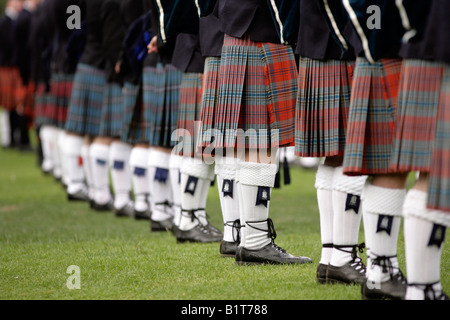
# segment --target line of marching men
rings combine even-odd
[[[114,210],[115,214],[151,220],[151,230],[172,230],[178,242],[220,242],[220,255],[234,257],[237,264],[301,264],[313,262],[310,258],[291,254],[275,244],[276,232],[269,211],[270,198],[279,170],[280,149],[294,146],[296,156],[321,158],[325,161],[318,167],[315,184],[320,217],[321,255],[316,274],[318,283],[355,283],[361,286],[362,297],[369,299],[447,299],[440,281],[440,262],[446,229],[450,222],[449,160],[450,116],[450,50],[448,38],[450,3],[444,0],[423,1],[317,0],[223,0],[175,1],[153,0],[136,1],[116,0],[40,0],[38,6],[24,6],[30,12],[29,49],[34,89],[34,125],[38,127],[43,156],[42,168],[65,183],[69,200],[86,200],[94,210]],[[205,210],[208,191],[215,178],[218,186],[224,226],[222,231],[210,224]],[[14,92],[17,68],[6,64],[2,48],[1,105],[11,111],[8,93]],[[398,238],[402,219],[404,226],[406,277],[400,269],[397,254]],[[69,30],[67,8],[74,4],[80,8],[82,29]],[[4,23],[16,20],[14,5],[23,1],[11,0],[2,20],[2,39],[13,33],[3,34]],[[360,259],[358,240],[361,218],[364,226],[367,265]],[[417,172],[417,182],[407,191],[407,178],[411,172]]]

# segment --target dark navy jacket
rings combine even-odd
[[[221,30],[223,33],[236,38],[240,38],[249,37],[250,40],[258,42],[263,42],[280,43],[280,38],[273,20],[270,6],[266,0],[221,0],[219,6],[219,17]]]
[[[337,24],[339,28],[339,33],[342,38],[339,38],[331,25],[330,18],[325,11],[322,0],[300,0],[299,17],[300,20],[296,53],[304,57],[320,60],[334,59],[338,60],[340,59],[351,60],[355,58],[355,43],[358,43],[357,39],[347,15],[342,11],[343,7],[332,7],[332,18]]]
[[[217,0],[214,7],[212,11],[206,12],[206,10],[210,8],[203,9],[199,8],[200,12],[204,12],[201,10],[205,10],[205,13],[200,15],[199,26],[199,38],[201,51],[204,57],[220,57],[221,55],[224,38],[224,33],[220,29],[220,22],[218,16],[218,12],[219,4],[221,0]]]
[[[202,54],[200,47],[199,35],[183,33],[177,36],[176,44],[174,50],[172,62],[172,65],[181,71],[186,72],[203,73],[204,67],[205,58]]]
[[[5,67],[11,67],[15,65],[15,54],[13,36],[13,20],[5,14],[0,17],[0,66]]]
[[[400,15],[399,11],[394,0],[343,0],[344,5],[361,42],[361,50],[356,54],[359,56],[365,56],[371,63],[383,58],[398,58],[401,42],[405,32]],[[380,28],[369,27],[367,22],[374,17],[379,18]],[[377,11],[370,10],[371,8]]]
[[[449,19],[450,9],[450,3],[445,0],[416,1],[410,0],[403,0],[404,9],[406,14],[407,21],[410,26],[410,31],[405,38],[400,50],[400,54],[403,58],[416,59],[433,60],[450,63],[450,52],[448,31],[450,27]]]

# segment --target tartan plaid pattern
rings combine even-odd
[[[143,86],[144,90],[143,97],[144,111],[145,131],[145,139],[152,146],[166,147],[167,148],[171,147],[175,144],[171,139],[172,133],[176,129],[180,90],[181,78],[181,72],[173,66],[169,64],[165,65],[158,63],[156,67],[145,67],[143,73]]]
[[[124,115],[124,108],[122,86],[116,83],[107,83],[104,91],[102,112],[100,126],[100,130],[99,135],[106,137],[120,137],[122,133],[124,120],[123,113]]]
[[[450,65],[446,65],[442,82],[441,90],[437,114],[436,133],[431,166],[429,177],[428,196],[428,202],[427,206],[432,209],[441,210],[450,213],[450,133]]]
[[[203,78],[203,90],[201,102],[201,107],[200,118],[202,127],[201,129],[202,133],[198,143],[198,147],[205,147],[211,143],[213,135],[212,130],[214,127],[214,122],[216,110],[216,104],[218,100],[218,80],[221,61],[221,57],[207,57],[205,60],[205,64]]]
[[[390,173],[390,159],[393,141],[395,136],[395,119],[400,72],[402,63],[401,59],[383,59],[371,65],[365,58],[358,57],[356,61],[354,78],[353,80],[344,157],[344,173],[348,175],[365,175]]]
[[[0,106],[9,111],[13,110],[17,106],[19,95],[18,97],[20,87],[21,85],[21,81],[19,71],[17,68],[9,67],[0,67]]]
[[[194,155],[194,145],[195,147],[199,128],[195,128],[196,123],[195,122],[200,120],[200,116],[202,95],[202,86],[203,74],[199,73],[183,73],[180,90],[180,99],[177,123],[177,135],[179,143],[178,146],[183,148],[179,151],[179,155],[190,157]]]
[[[41,82],[36,85],[34,101],[35,101],[35,105],[34,124],[38,127],[44,125],[53,125],[55,124],[52,118],[48,117],[46,112],[47,110],[47,106],[50,101],[50,95],[47,89],[47,84]]]
[[[223,141],[217,138],[213,144],[215,148],[228,147],[251,149],[274,148],[294,145],[294,117],[296,101],[298,73],[294,55],[290,47],[278,44],[254,42],[247,39],[238,39],[225,35],[221,59],[218,88],[218,99],[214,117],[214,129],[218,130],[224,137]],[[244,131],[245,137],[236,136],[237,128]]]
[[[299,58],[299,71],[298,92],[295,123],[295,152],[297,156],[306,157],[316,157],[343,156],[345,147],[347,122],[350,100],[354,62],[335,60],[320,61],[304,57]]]
[[[72,93],[71,95],[65,128],[66,131],[77,133],[81,135],[99,136],[99,132],[102,112],[104,88],[106,83],[104,71],[98,69],[94,67],[81,63],[79,63],[75,74]]]
[[[74,76],[70,74],[56,73],[58,74],[52,74],[50,85],[50,90],[46,112],[53,120],[55,125],[59,128],[64,128],[67,117],[69,103],[71,96],[73,85],[73,80]]]
[[[423,60],[417,60],[407,59],[403,61],[399,88],[396,127],[396,134],[391,159],[391,167],[393,171],[400,172],[409,172],[413,171],[428,172],[431,164],[431,157],[435,135],[436,119],[441,83],[444,70],[442,64]]]
[[[141,143],[145,142],[144,134],[145,130],[143,119],[142,91],[142,86],[133,84],[134,83],[126,82],[124,84],[124,96],[123,100],[124,106],[124,114],[123,129],[122,133],[121,140],[132,144]]]

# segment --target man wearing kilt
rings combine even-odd
[[[73,86],[65,128],[66,132],[64,154],[68,172],[69,182],[67,189],[69,199],[85,200],[94,201],[92,169],[89,158],[89,147],[93,137],[99,136],[103,101],[104,88],[106,84],[105,75],[105,61],[102,44],[102,30],[101,11],[103,0],[92,0],[86,1],[82,0],[80,4],[85,17],[86,25],[86,41],[74,78]],[[108,205],[111,196],[107,193],[101,201],[100,205]],[[106,160],[99,159],[104,165]]]
[[[348,19],[340,2],[320,1],[304,1],[300,2],[300,22],[296,53],[300,54],[299,65],[299,93],[297,98],[295,144],[295,155],[302,157],[325,157],[324,164],[319,165],[315,183],[320,217],[322,252],[316,275],[319,283],[332,282],[357,283],[362,284],[365,280],[365,267],[358,255],[357,248],[361,217],[359,205],[361,192],[366,179],[365,176],[349,177],[342,173],[342,166],[346,137],[347,121],[355,56],[352,41],[353,33]],[[339,38],[342,42],[337,42],[334,38]],[[342,33],[337,26],[342,26]],[[354,41],[354,45],[359,45]]]
[[[2,44],[0,51],[0,107],[0,111],[1,139],[1,147],[9,147],[15,145],[14,132],[16,128],[16,123],[12,121],[12,114],[17,104],[17,93],[20,83],[20,76],[19,71],[15,63],[15,57],[13,35],[13,25],[23,7],[23,0],[8,0],[4,14],[0,18],[0,40]]]
[[[152,16],[152,30],[153,36],[148,47],[148,55],[144,63],[143,76],[143,96],[145,127],[145,139],[149,142],[150,148],[148,155],[148,176],[150,189],[151,230],[158,231],[173,227],[173,214],[172,201],[173,197],[171,183],[169,174],[170,168],[171,149],[174,144],[172,140],[172,133],[176,130],[181,78],[181,71],[172,66],[172,58],[175,45],[175,37],[163,42],[161,35],[164,26],[160,23],[157,0],[147,0]]]
[[[182,158],[179,170],[180,174],[179,178],[180,186],[178,190],[172,189],[180,196],[181,211],[179,215],[179,221],[175,221],[177,242],[187,241],[200,242],[214,242],[222,240],[223,233],[210,225],[207,218],[206,211],[207,195],[212,182],[215,178],[214,167],[203,160],[201,156],[196,151],[196,143],[200,129],[199,122],[203,84],[204,58],[200,49],[199,35],[182,33],[177,36],[172,63],[182,72],[182,76],[176,136],[180,141],[175,148],[171,158],[181,154]],[[177,183],[175,176],[171,183]]]
[[[25,0],[23,6],[14,24],[13,31],[14,46],[16,63],[20,71],[21,83],[18,95],[18,102],[13,114],[16,119],[20,138],[18,147],[23,150],[27,150],[31,149],[29,131],[33,122],[34,112],[34,98],[35,84],[31,76],[30,36],[32,19],[35,12],[42,0]]]
[[[446,101],[441,89],[445,92],[444,62],[449,62],[450,55],[441,53],[440,48],[446,45],[448,36],[439,30],[445,30],[450,7],[446,1],[438,0],[423,2],[403,0],[398,4],[406,31],[400,54],[403,59],[398,101],[396,134],[391,159],[391,170],[407,175],[411,171],[421,172],[415,184],[407,193],[403,207],[405,245],[408,286],[405,299],[449,299],[442,291],[440,280],[440,260],[445,232],[450,222],[450,216],[438,206],[427,207],[427,197],[433,203],[434,191],[428,193],[428,190],[437,190],[429,179],[429,171],[439,173],[433,177],[442,182],[440,168],[448,168],[448,163],[439,151],[443,144],[439,119],[445,119]],[[446,165],[441,165],[442,160]]]
[[[225,34],[218,83],[218,97],[212,121],[215,135],[211,145],[217,155],[240,158],[237,182],[241,227],[241,239],[235,258],[237,264],[283,264],[287,263],[298,264],[311,262],[311,259],[292,255],[275,244],[276,234],[273,223],[269,216],[270,193],[273,187],[277,170],[276,157],[279,148],[294,145],[294,115],[298,73],[292,48],[285,44],[283,31],[279,33],[271,14],[279,11],[267,2],[254,0],[250,1],[227,0],[220,1],[218,14],[221,31]]]
[[[201,15],[199,21],[199,29],[200,47],[202,54],[205,58],[205,65],[203,77],[203,90],[201,104],[201,118],[202,131],[201,140],[197,143],[201,146],[210,142],[213,125],[213,118],[218,96],[218,81],[222,48],[224,38],[224,34],[220,29],[220,25],[218,15],[218,11],[220,0],[218,0],[213,8],[212,12],[207,12]],[[224,226],[223,238],[220,245],[220,254],[224,257],[234,257],[238,246],[240,242],[240,226],[239,197],[236,185],[236,177],[239,161],[236,157],[226,157],[220,158],[218,157],[214,159],[214,165],[219,195]]]
[[[106,81],[103,94],[99,132],[90,146],[89,152],[90,164],[92,171],[94,194],[93,208],[97,210],[110,210],[112,205],[116,216],[132,216],[134,212],[131,196],[131,175],[129,163],[131,148],[128,144],[122,143],[120,139],[123,128],[123,115],[124,109],[122,89],[123,83],[122,76],[118,72],[117,65],[119,61],[122,44],[125,34],[125,29],[120,15],[121,0],[104,0],[101,7],[100,16],[102,54],[105,62],[104,68]],[[114,197],[110,189],[110,173]]]
[[[84,34],[84,30],[71,30],[67,28],[66,12],[69,5],[79,5],[79,0],[45,0],[46,17],[53,30],[52,34],[53,50],[51,66],[50,89],[45,108],[45,114],[52,119],[51,126],[45,126],[41,128],[41,139],[51,141],[50,145],[53,163],[53,174],[56,178],[61,179],[62,185],[66,187],[68,183],[67,164],[64,160],[65,137],[65,133],[64,129],[73,85],[73,80],[77,65],[84,41],[83,37],[76,35]]]
[[[54,174],[55,161],[54,156],[56,149],[56,142],[53,134],[53,119],[47,111],[47,104],[49,103],[50,77],[51,70],[50,66],[53,49],[53,26],[49,23],[47,8],[50,1],[46,0],[37,7],[32,17],[30,29],[30,46],[31,68],[30,74],[33,82],[35,83],[34,103],[34,128],[38,136],[38,162],[43,172],[47,174]]]
[[[397,242],[401,220],[403,201],[406,195],[404,176],[393,172],[390,167],[391,150],[395,134],[397,97],[402,61],[398,54],[402,37],[405,31],[402,25],[399,11],[394,1],[369,1],[343,0],[344,6],[361,41],[361,48],[356,61],[350,105],[344,160],[344,175],[370,175],[362,191],[362,210],[366,244],[368,253],[367,280],[362,286],[362,294],[364,298],[384,298],[403,299],[406,289],[406,281],[399,267],[397,256]]]

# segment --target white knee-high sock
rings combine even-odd
[[[427,198],[427,193],[419,190],[411,189],[406,196],[403,208],[404,220],[405,251],[408,285],[406,296],[406,300],[422,300],[426,298],[424,290],[427,285],[431,285],[434,291],[438,292],[442,291],[442,286],[440,282],[441,276],[440,268],[443,243],[446,229],[450,221],[443,212],[432,210],[426,208]],[[445,219],[439,219],[440,216]]]
[[[114,207],[118,209],[122,208],[131,201],[131,176],[130,163],[131,145],[123,142],[115,141],[110,144],[109,163],[111,174],[111,180],[114,192]]]
[[[343,175],[343,167],[337,167],[334,171],[332,196],[334,213],[333,222],[333,242],[334,246],[331,259],[330,264],[334,266],[342,266],[351,261],[352,261],[352,250],[351,246],[356,246],[358,242],[361,218],[363,213],[360,210],[360,198],[367,176],[359,176],[352,177]]]
[[[205,179],[206,181],[202,183],[202,187],[201,192],[199,196],[199,201],[198,208],[195,214],[199,220],[203,225],[207,225],[209,223],[206,211],[207,204],[207,200],[209,192],[211,185],[215,178],[215,167],[214,165],[210,165],[204,164],[207,166],[208,170],[208,174]]]
[[[152,211],[152,220],[157,221],[161,221],[173,218],[173,215],[171,210],[172,196],[172,190],[170,180],[170,175],[169,166],[171,154],[166,152],[151,149],[149,152],[149,160],[148,164],[149,170],[149,182],[151,194],[150,198]]]
[[[188,157],[184,157],[180,168],[181,176],[181,207],[182,211],[179,228],[184,231],[189,230],[196,226],[199,223],[204,224],[205,220],[197,216],[197,210],[201,208],[205,190],[207,191],[211,182],[210,178],[211,174],[209,165],[197,159]]]
[[[223,240],[229,242],[234,242],[238,240],[238,235],[240,231],[239,225],[236,225],[236,221],[240,219],[239,206],[239,197],[237,189],[236,178],[239,162],[238,158],[225,158],[222,163],[216,163],[215,170],[217,177],[217,182],[224,226],[224,235]],[[240,221],[237,223],[240,224]]]
[[[39,131],[39,138],[40,138],[43,155],[42,170],[49,173],[53,170],[54,166],[52,150],[53,149],[52,144],[52,132],[53,128],[51,126],[47,125],[42,125]]]
[[[109,158],[109,153],[110,149],[109,145],[93,142],[90,147],[89,153],[94,189],[94,201],[98,204],[102,205],[108,203],[112,198],[110,190],[109,165],[108,166]]]
[[[11,142],[10,130],[9,111],[0,109],[0,130],[1,144],[4,148],[9,146]]]
[[[328,265],[331,259],[333,248],[332,249],[333,241],[333,220],[334,215],[333,206],[332,191],[334,172],[334,167],[323,165],[319,165],[316,175],[315,186],[317,193],[317,198],[319,211],[320,225],[320,230],[322,247],[320,263],[323,264]]]
[[[267,164],[241,161],[239,168],[239,180],[240,189],[239,200],[241,204],[239,207],[241,224],[244,230],[241,229],[241,245],[248,249],[255,250],[260,249],[271,243],[270,233],[268,220],[269,216],[269,209],[271,190],[274,185],[277,168],[276,164]]]
[[[88,186],[89,198],[90,200],[94,200],[94,195],[95,189],[93,177],[92,167],[89,153],[90,151],[90,144],[86,143],[84,143],[81,149],[82,165],[85,176],[86,182],[87,188]]]
[[[63,130],[61,130],[58,136],[57,147],[61,163],[61,167],[62,175],[61,180],[63,184],[63,185],[67,186],[69,183],[67,164],[64,152],[65,142],[66,132]]]
[[[67,164],[68,180],[68,184],[67,191],[69,194],[73,194],[82,188],[85,184],[85,175],[83,167],[83,160],[81,156],[81,151],[84,144],[84,139],[85,138],[69,134],[65,137],[65,145],[64,149],[65,159]]]
[[[169,177],[170,177],[172,191],[173,201],[173,212],[174,216],[173,221],[176,226],[179,226],[180,221],[181,217],[181,177],[180,168],[183,158],[182,156],[179,156],[172,153],[170,159],[169,167],[170,169]]]
[[[52,140],[52,144],[53,148],[52,155],[54,166],[53,172],[53,176],[57,179],[62,179],[62,175],[63,175],[62,169],[61,156],[59,152],[59,147],[58,145],[59,141],[59,137],[62,131],[60,128],[55,127],[53,133]]]
[[[367,269],[367,276],[368,280],[374,283],[384,282],[389,279],[390,275],[382,272],[383,267],[374,263],[381,258],[387,258],[394,268],[394,275],[398,269],[397,250],[397,245],[399,230],[401,222],[402,208],[406,192],[406,189],[392,189],[375,186],[367,182],[363,189],[362,198],[362,206],[365,237],[365,241],[368,248],[368,256],[370,260]]]
[[[133,147],[130,154],[130,163],[132,178],[132,187],[134,192],[135,200],[135,210],[142,212],[148,211],[147,197],[149,193],[149,189],[148,160],[149,152],[148,148],[138,147]]]

